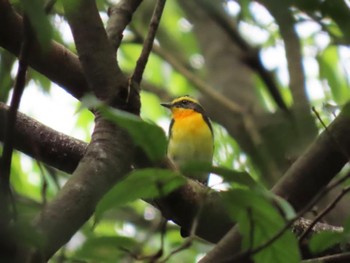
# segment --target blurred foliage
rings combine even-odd
[[[172,172],[148,169],[136,171],[117,185],[103,198],[96,211],[97,223],[92,218],[50,262],[97,262],[134,262],[136,257],[153,255],[161,249],[161,235],[165,235],[163,250],[166,255],[183,244],[184,240],[179,233],[179,228],[170,221],[166,234],[159,228],[161,216],[157,210],[138,198],[152,198],[159,195],[156,190],[160,181],[167,189],[161,189],[165,193],[182,183]],[[342,0],[311,1],[291,0],[283,2],[292,8],[298,34],[303,47],[302,54],[310,106],[314,106],[323,122],[330,123],[340,109],[350,98],[349,86],[350,50],[347,46],[350,40],[349,7],[347,2]],[[257,167],[222,125],[214,123],[215,147],[214,165],[219,167],[195,165],[193,169],[206,169],[214,174],[212,182],[215,188],[226,189],[225,198],[228,211],[237,222],[244,237],[244,248],[248,249],[263,244],[282,228],[286,223],[271,202],[273,198],[265,193]],[[167,99],[180,95],[188,94],[199,97],[201,94],[192,83],[169,63],[162,54],[155,52],[150,56],[144,77],[145,82],[157,86],[159,92],[146,90],[141,92],[142,107],[141,114],[143,120],[107,108],[105,113],[114,121],[127,129],[152,160],[158,160],[164,155],[166,144],[165,134],[155,123],[167,131],[169,123],[169,113],[158,105],[164,100],[164,94]],[[283,97],[289,106],[294,104],[288,85],[287,66],[284,57],[284,46],[276,23],[264,6],[250,0],[228,0],[220,2],[229,18],[236,23],[240,32],[254,48],[259,48],[263,64],[273,72]],[[47,202],[53,198],[69,176],[30,159],[16,151],[12,160],[11,183],[16,195],[19,218],[24,222],[29,222]],[[206,75],[205,62],[191,24],[176,1],[168,1],[156,41],[165,52],[177,59],[182,66],[199,76]],[[42,1],[14,1],[10,1],[20,13],[26,12],[42,47],[46,47],[52,39],[75,51],[68,25],[63,15],[64,11],[59,0],[48,15],[44,14]],[[122,69],[130,75],[141,51],[141,38],[146,35],[154,1],[144,1],[125,33],[124,42],[118,51],[118,62]],[[288,230],[275,243],[253,256],[256,262],[282,262],[287,257],[292,262],[299,262],[300,258],[295,237]],[[15,79],[15,74],[18,64],[13,55],[0,48],[0,101],[8,101]],[[170,257],[169,262],[195,262],[213,246],[197,239],[190,247]],[[93,123],[91,114],[81,110],[81,105],[73,100],[71,111],[81,138],[88,141]],[[312,239],[311,250],[318,253],[336,242],[347,240],[349,226],[345,234],[321,233]],[[274,103],[260,78],[256,74],[254,81],[261,106],[272,114],[276,111]],[[31,69],[28,73],[28,84],[32,79],[36,89],[44,91],[49,95],[54,85],[46,77]],[[105,23],[107,9],[114,1],[98,0],[97,4]],[[281,209],[292,217],[295,213],[286,202],[280,201]],[[30,243],[39,241],[29,233],[22,238]],[[319,130],[324,129],[323,124],[315,117]],[[33,107],[41,107],[33,98]],[[274,5],[283,5],[278,1],[272,1]],[[23,224],[23,228],[29,230],[28,224]],[[278,140],[284,140],[283,135]]]
[[[243,247],[244,251],[253,250],[260,245],[264,244],[271,239],[282,229],[285,224],[285,221],[270,200],[265,196],[257,191],[249,191],[242,189],[234,189],[225,193],[224,196],[230,214],[239,225],[239,230],[243,237]],[[287,258],[289,263],[296,262],[300,262],[300,258],[297,241],[294,235],[289,231],[285,231],[279,239],[271,244],[268,249],[263,249],[253,256],[255,262],[259,263],[264,262],[285,262]]]

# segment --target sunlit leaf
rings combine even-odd
[[[150,159],[154,161],[159,161],[165,156],[167,147],[167,139],[163,129],[155,124],[143,121],[142,119],[132,114],[122,111],[106,107],[100,108],[100,110],[105,117],[110,120],[116,123],[121,127],[127,130],[129,134],[132,138],[135,144],[141,147],[145,152]]]
[[[134,142],[137,146],[141,147],[150,159],[154,161],[158,161],[162,159],[166,155],[167,143],[167,139],[163,129],[155,124],[144,121],[136,115],[123,111],[119,110],[106,106],[103,102],[99,101],[96,97],[91,95],[86,95],[82,101],[82,106],[77,110],[79,110],[85,107],[99,109],[103,116],[126,130],[132,138]]]
[[[126,178],[114,186],[101,200],[96,209],[95,216],[97,222],[100,219],[104,212],[108,210],[138,199],[148,199],[166,195],[180,186],[185,183],[185,179],[178,174],[169,170],[148,168],[149,169],[144,169],[136,170],[127,175]]]
[[[341,105],[345,103],[350,97],[350,90],[345,80],[344,71],[339,67],[340,60],[337,47],[333,46],[330,46],[321,54],[317,57],[319,64],[320,72],[320,76],[322,79],[326,79],[328,83],[335,101]]]
[[[341,29],[343,34],[348,41],[350,38],[350,23],[348,18],[350,15],[350,11],[348,6],[346,2],[341,0],[324,0],[326,1],[322,1],[321,7],[321,11],[325,14],[329,15],[337,24],[340,29]]]

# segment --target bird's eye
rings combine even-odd
[[[188,105],[188,100],[182,100],[181,103],[186,105],[187,103]]]

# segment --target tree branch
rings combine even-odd
[[[109,38],[115,50],[119,49],[123,36],[123,32],[126,27],[130,22],[133,14],[141,3],[143,0],[122,0],[117,5],[110,7],[108,11],[109,19],[107,23],[106,31]]]
[[[103,119],[97,111],[95,121],[95,127],[92,136],[92,140],[79,164],[71,177],[57,195],[41,212],[34,223],[43,240],[43,247],[25,248],[18,251],[17,256],[17,261],[39,262],[48,259],[64,244],[69,240],[72,236],[91,216],[100,198],[121,178],[130,171],[133,154],[132,143],[126,131],[118,128],[113,124]],[[125,95],[129,96],[127,89],[127,83],[126,79],[116,63],[113,49],[108,39],[105,31],[94,0],[72,2],[68,0],[63,2],[64,9],[71,27],[79,56],[84,72],[93,93],[99,98],[110,105],[116,106],[122,109],[127,109],[132,112],[138,114],[140,105],[138,96],[132,96],[131,103],[125,101]]]
[[[109,41],[101,19],[99,15],[95,1],[88,0],[86,1],[78,1],[74,4],[68,1],[63,1],[64,6],[67,19],[72,31],[75,43],[83,70],[92,90],[98,98],[104,101],[111,101],[111,97],[115,96],[123,91],[126,86],[126,79],[116,62],[113,48]]]
[[[28,58],[30,46],[32,39],[32,35],[30,23],[27,16],[23,21],[23,26],[25,29],[20,50],[19,59],[19,63],[13,94],[11,99],[10,108],[8,112],[5,124],[5,138],[4,143],[3,150],[0,161],[0,194],[2,202],[1,203],[1,210],[4,214],[3,218],[1,218],[1,222],[7,225],[8,222],[3,222],[2,220],[6,221],[10,219],[10,207],[9,207],[11,200],[12,195],[10,185],[10,174],[12,158],[14,138],[14,131],[16,120],[17,113],[20,103],[25,86],[27,69],[28,69]],[[1,225],[0,227],[4,227],[2,223]]]
[[[272,188],[272,192],[286,199],[294,208],[297,211],[301,210],[317,193],[327,185],[330,181],[342,168],[347,163],[350,150],[350,139],[348,135],[350,131],[350,119],[348,115],[350,107],[348,103],[340,114],[333,122],[326,131],[323,132],[317,139],[295,163],[290,168],[279,182]],[[220,241],[217,246],[204,257],[201,262],[210,262],[214,259],[223,259],[230,258],[234,255],[239,252],[241,239],[236,227],[228,232]],[[340,148],[337,142],[340,142],[343,148]]]
[[[34,40],[31,46],[28,59],[28,62],[31,67],[38,71],[63,88],[69,93],[76,98],[81,98],[89,89],[81,67],[80,62],[77,56],[57,42],[52,41],[45,53],[40,47],[39,43]],[[17,14],[7,0],[0,0],[0,46],[11,52],[18,57],[19,56],[21,41],[23,33],[22,17]]]
[[[153,44],[155,37],[160,21],[163,11],[165,4],[165,0],[158,0],[155,7],[149,27],[148,33],[143,46],[141,54],[138,60],[133,74],[131,78],[132,83],[136,82],[135,83],[139,85],[142,79],[142,76],[146,66],[148,59],[149,56],[153,46]]]
[[[85,152],[88,144],[84,142],[56,131],[29,117],[17,111],[17,119],[14,131],[14,136],[16,139],[14,142],[14,148],[30,156],[35,159],[47,164],[60,170],[70,174],[74,171]],[[4,141],[5,116],[9,109],[4,103],[0,103],[0,140]]]
[[[327,132],[323,132],[310,148],[302,155],[274,188],[274,192],[286,198],[298,211],[306,203],[335,176],[346,163],[348,158],[344,156],[344,151],[350,152],[350,139],[348,135],[350,131],[350,118],[344,110],[329,127]],[[192,221],[205,195],[207,200],[207,207],[202,209],[203,213],[200,217],[196,235],[211,242],[218,242],[222,237],[234,224],[230,219],[223,208],[219,193],[208,193],[206,188],[188,179],[189,183],[179,189],[169,196],[160,201],[160,207],[164,215],[169,219],[173,220],[183,228],[185,232],[190,230]],[[46,151],[50,157],[50,165],[70,173],[73,167],[78,164],[78,158],[84,151],[86,144],[66,135],[59,134],[55,137],[56,132],[22,114],[18,114],[18,121],[16,127],[16,138],[19,138],[19,143],[14,145],[16,148],[25,150],[27,154],[42,161],[47,158]],[[0,139],[3,141],[1,120],[4,115],[1,113],[7,110],[4,105],[0,103]],[[334,144],[334,138],[342,142],[343,150]],[[50,138],[62,138],[63,145]],[[41,149],[41,155],[37,155],[35,149]],[[48,133],[48,139],[39,135]],[[20,142],[30,142],[22,146]],[[51,149],[60,149],[60,151],[51,151]],[[329,133],[335,137],[330,139]],[[31,133],[31,127],[36,129]],[[213,222],[221,222],[219,225]],[[24,127],[30,125],[28,129]]]

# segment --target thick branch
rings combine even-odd
[[[116,63],[114,51],[110,42],[109,41],[101,19],[99,15],[95,1],[89,0],[84,1],[77,1],[73,4],[69,1],[63,1],[63,3],[68,22],[71,28],[78,53],[86,77],[95,95],[102,100],[110,101],[111,97],[121,92],[126,88],[126,79]]]
[[[29,117],[19,112],[17,114],[17,119],[14,132],[14,136],[16,139],[14,142],[14,148],[36,159],[60,170],[70,174],[74,171],[84,154],[87,147],[86,143],[72,137],[56,131]],[[4,142],[4,137],[5,117],[9,107],[2,103],[0,103],[0,140]]]
[[[17,253],[17,261],[39,262],[48,259],[64,244],[69,240],[72,236],[91,216],[100,198],[121,178],[130,171],[133,152],[132,142],[126,132],[100,117],[100,113],[96,113],[95,126],[91,142],[87,148],[86,152],[73,174],[55,198],[41,212],[34,223],[44,242],[42,247],[33,249],[24,248]],[[68,21],[71,27],[84,73],[93,92],[97,97],[111,105],[126,109],[127,103],[124,96],[130,96],[125,92],[128,88],[126,79],[116,63],[113,49],[108,39],[105,31],[94,0],[72,2],[67,0],[63,2]],[[139,113],[139,100],[137,105],[132,109],[133,113]],[[135,101],[135,96],[130,101]]]

